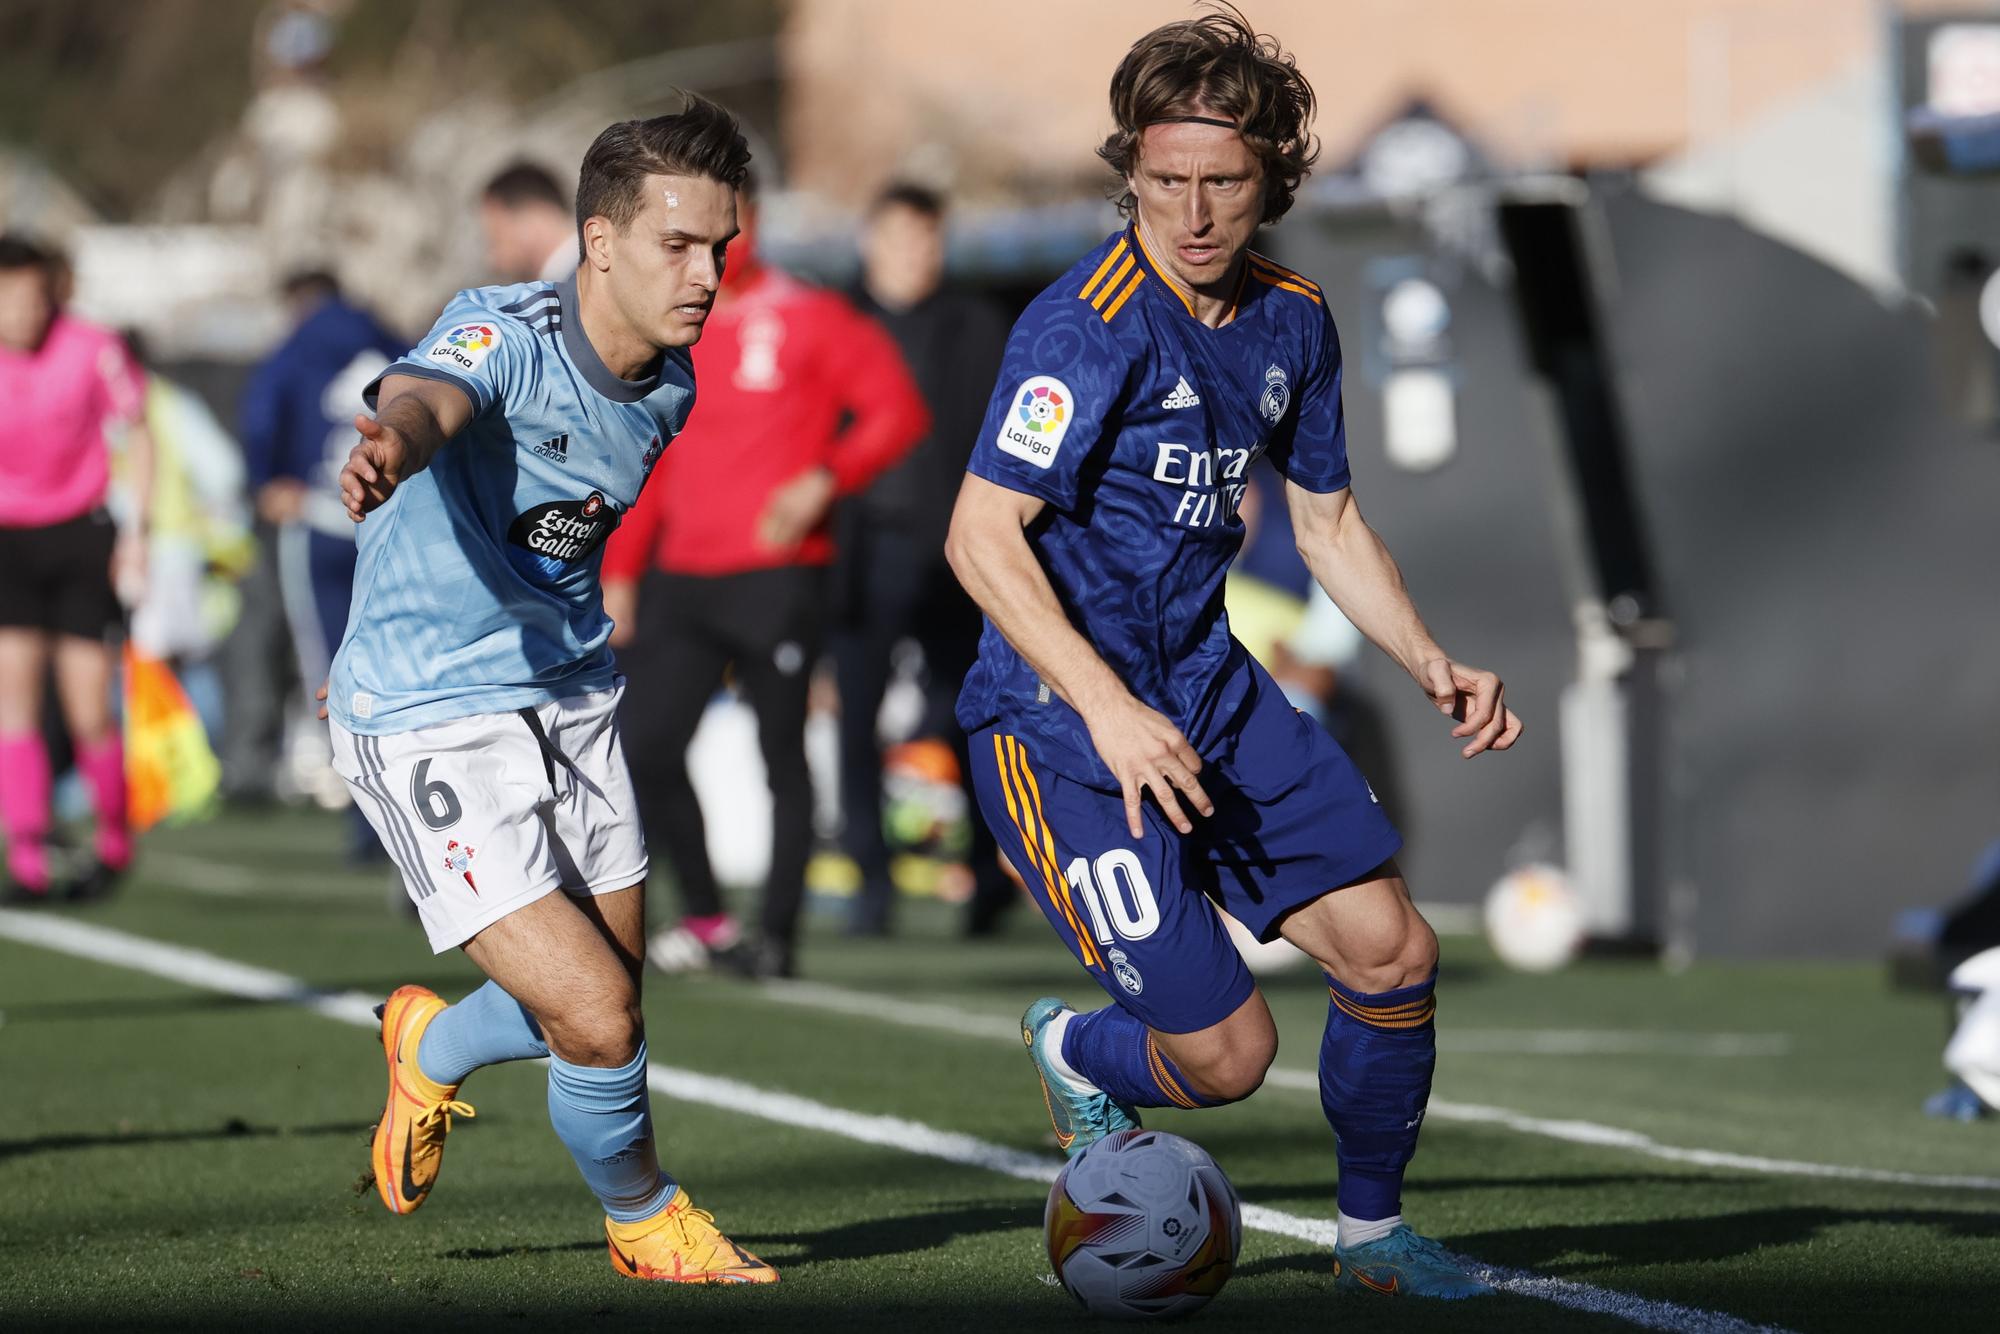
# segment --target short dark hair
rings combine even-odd
[[[1318,144],[1308,130],[1317,103],[1311,86],[1275,38],[1256,33],[1240,12],[1222,0],[1210,0],[1215,12],[1161,26],[1137,40],[1117,68],[1110,87],[1110,103],[1117,128],[1096,151],[1123,181],[1137,169],[1141,137],[1148,126],[1203,111],[1234,121],[1242,138],[1263,164],[1267,180],[1263,223],[1277,222],[1288,210],[1318,154]],[[1137,204],[1127,187],[1115,198],[1120,211],[1130,215]]]
[[[934,222],[942,220],[946,210],[944,199],[936,190],[910,182],[895,182],[883,189],[876,197],[868,210],[871,217],[891,207],[902,207],[917,213]]]
[[[50,251],[18,233],[0,233],[0,271],[12,271],[27,268],[36,268],[48,273],[53,256]]]
[[[555,176],[542,166],[522,160],[510,164],[494,175],[486,184],[482,192],[482,198],[511,210],[530,204],[547,204],[560,211],[568,210],[569,202]]]
[[[322,299],[337,298],[341,293],[339,281],[332,272],[323,268],[308,268],[290,273],[283,280],[281,286],[282,295],[289,300],[311,297]]]
[[[590,217],[604,217],[622,231],[643,207],[643,182],[648,175],[704,176],[737,190],[744,185],[750,165],[750,149],[734,117],[720,105],[694,94],[683,94],[685,103],[681,112],[640,120],[623,121],[607,127],[588,148],[581,167],[576,200],[576,215],[580,241],[584,224]]]

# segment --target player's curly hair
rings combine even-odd
[[[1137,167],[1144,129],[1176,116],[1205,114],[1232,121],[1266,170],[1264,224],[1276,223],[1291,207],[1297,190],[1318,155],[1319,145],[1308,129],[1316,108],[1315,94],[1294,60],[1273,36],[1256,33],[1242,13],[1224,0],[1209,0],[1214,12],[1161,26],[1141,37],[1121,60],[1110,85],[1110,104],[1117,128],[1096,151],[1124,182]],[[1137,206],[1129,185],[1115,199],[1120,211],[1129,216]]]
[[[734,116],[718,104],[693,93],[683,93],[684,107],[677,113],[613,124],[598,135],[583,158],[576,196],[576,215],[580,240],[584,223],[593,216],[603,217],[622,231],[644,207],[644,179],[650,175],[705,176],[735,189],[743,187],[750,168],[751,152]]]

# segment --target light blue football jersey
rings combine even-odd
[[[573,281],[469,289],[456,295],[426,340],[382,373],[440,380],[463,390],[475,405],[471,422],[359,526],[359,558],[349,624],[332,669],[328,711],[346,730],[363,735],[391,734],[475,714],[507,711],[606,688],[616,680],[599,582],[603,543],[635,501],[662,450],[681,431],[694,402],[693,366],[686,349],[669,349],[653,377],[631,382],[611,374],[583,335]],[[381,378],[365,392],[372,410]]]

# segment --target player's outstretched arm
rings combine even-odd
[[[1441,711],[1459,721],[1451,735],[1468,739],[1462,753],[1467,759],[1487,750],[1508,750],[1522,732],[1521,720],[1505,705],[1503,684],[1496,674],[1453,661],[1431,637],[1410,597],[1398,567],[1383,542],[1362,517],[1349,488],[1321,494],[1288,481],[1286,495],[1299,551],[1319,584],[1364,635],[1405,668]]]
[[[1135,839],[1144,837],[1140,809],[1143,793],[1149,790],[1174,826],[1185,834],[1193,830],[1176,791],[1206,817],[1215,809],[1196,778],[1203,765],[1200,756],[1172,721],[1138,700],[1068,619],[1024,531],[1045,508],[1045,501],[968,473],[957,500],[946,545],[946,557],[968,593],[1042,679],[1083,717],[1099,754],[1122,787],[1130,831]]]
[[[342,502],[355,523],[388,500],[398,485],[428,465],[440,447],[470,421],[475,407],[466,392],[437,380],[392,374],[383,380],[378,395],[379,410],[373,418],[361,413],[355,418],[359,437],[339,477]]]

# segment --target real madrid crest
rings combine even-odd
[[[1143,993],[1143,979],[1138,970],[1131,964],[1127,955],[1120,949],[1112,948],[1106,951],[1105,957],[1118,981],[1125,990],[1135,996]]]
[[[1289,404],[1290,393],[1286,373],[1279,365],[1271,364],[1265,373],[1265,386],[1259,400],[1259,412],[1269,423],[1276,425],[1283,417]]]

